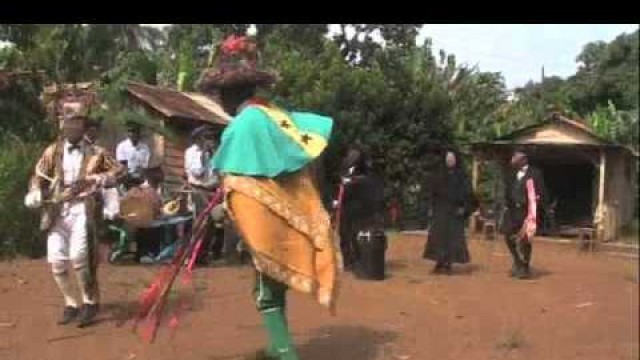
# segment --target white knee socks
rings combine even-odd
[[[84,304],[95,304],[97,300],[93,298],[93,284],[89,267],[86,261],[80,262],[74,262],[74,267],[79,287],[81,292],[82,298]]]
[[[52,263],[52,271],[54,279],[58,287],[64,298],[65,306],[77,307],[78,305],[76,300],[72,294],[72,288],[71,283],[69,279],[69,273],[67,268],[67,264],[63,262]]]

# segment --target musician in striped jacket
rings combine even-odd
[[[51,266],[54,279],[64,299],[64,312],[58,324],[68,324],[77,319],[79,328],[91,324],[98,312],[99,296],[97,277],[97,242],[96,219],[103,214],[99,198],[100,189],[115,184],[116,178],[124,174],[124,169],[104,148],[88,143],[83,137],[86,130],[86,116],[74,114],[63,120],[62,131],[62,138],[47,147],[35,167],[35,173],[30,182],[30,189],[25,199],[25,205],[31,208],[38,208],[42,210],[41,228],[47,235],[47,258]],[[81,304],[76,300],[71,291],[71,282],[69,278],[69,264],[74,268],[82,297]]]

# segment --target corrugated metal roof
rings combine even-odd
[[[97,85],[95,82],[81,82],[77,83],[69,83],[61,84],[53,83],[50,85],[44,87],[43,92],[48,95],[52,95],[64,91],[69,91],[73,90],[82,91],[96,91]]]
[[[590,147],[596,147],[616,149],[627,151],[633,156],[637,157],[640,155],[637,151],[630,147],[625,145],[612,143],[596,134],[591,127],[581,121],[570,119],[557,113],[553,113],[547,120],[541,122],[512,132],[493,141],[487,142],[483,142],[468,144],[475,148],[498,146],[528,145],[535,146],[552,146],[556,145],[561,146]],[[573,128],[587,135],[597,141],[599,144],[563,144],[551,142],[538,142],[534,144],[519,144],[516,140],[523,135],[532,133],[544,127],[555,123],[559,123]]]
[[[552,113],[549,119],[538,123],[515,131],[499,138],[496,140],[511,140],[521,136],[535,131],[550,124],[559,123],[573,128],[585,134],[603,144],[608,144],[610,142],[597,135],[588,125],[577,120],[570,119],[557,113]]]
[[[127,87],[128,92],[133,96],[169,118],[184,118],[216,124],[225,125],[229,123],[232,118],[215,101],[201,94],[190,93],[138,83],[130,82]]]
[[[16,78],[23,77],[31,77],[40,76],[44,75],[44,71],[40,70],[36,71],[11,71],[4,69],[0,69],[0,90],[6,89],[12,84],[12,80]]]
[[[563,148],[572,147],[578,149],[608,149],[626,152],[635,157],[640,157],[640,154],[632,148],[628,146],[617,144],[608,143],[598,144],[566,144],[550,142],[527,143],[521,144],[506,140],[498,140],[493,142],[483,143],[479,143],[465,144],[474,150],[489,149],[494,148],[498,149],[502,148],[527,147],[547,147],[554,148],[552,147]]]

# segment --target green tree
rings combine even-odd
[[[376,53],[384,47],[407,47],[411,48],[416,46],[416,40],[421,24],[339,24],[340,28],[339,32],[333,36],[333,40],[337,43],[342,53],[342,57],[352,65],[366,66],[370,66]],[[383,40],[381,42],[376,41],[375,37],[377,35]],[[353,36],[349,37],[348,34],[349,30],[353,31]]]
[[[53,130],[45,120],[44,108],[39,100],[39,96],[42,90],[42,83],[38,76],[30,76],[26,73],[25,76],[10,76],[7,86],[0,88],[0,185],[0,252],[0,258],[13,256],[17,254],[34,255],[39,255],[43,253],[45,248],[38,230],[38,214],[25,208],[23,204],[23,198],[27,190],[28,180],[36,160],[46,145],[53,137]]]

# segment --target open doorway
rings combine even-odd
[[[585,227],[592,226],[593,222],[594,205],[597,198],[596,192],[597,176],[597,170],[593,162],[592,155],[583,149],[579,149],[572,147],[548,147],[537,152],[531,159],[532,163],[542,171],[545,184],[547,197],[549,206],[555,210],[553,217],[555,229],[566,228]]]
[[[594,189],[595,171],[594,166],[587,162],[578,162],[580,163],[557,164],[552,164],[542,165],[542,169],[550,203],[555,203],[555,221],[558,226],[588,226],[592,224],[593,220]]]

